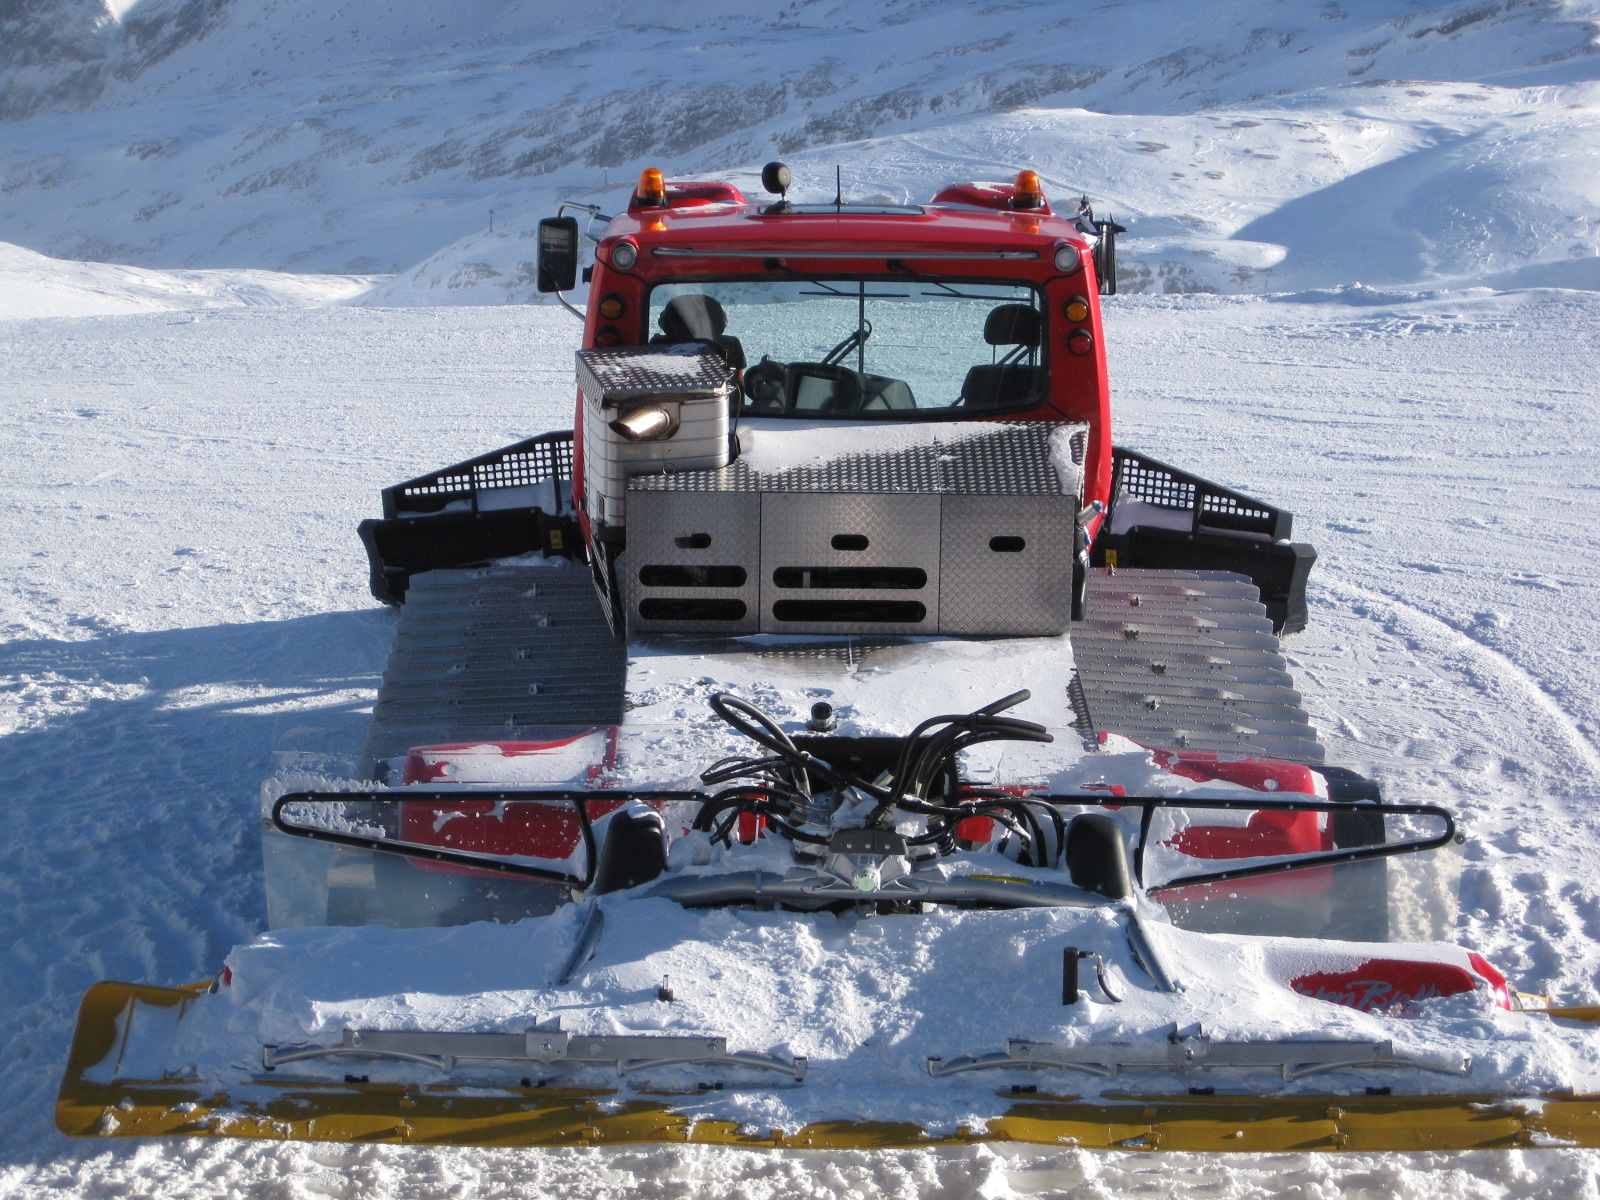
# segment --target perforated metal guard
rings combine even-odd
[[[1289,537],[1291,533],[1291,515],[1118,446],[1114,451],[1113,495],[1118,499],[1126,497],[1162,507],[1196,514],[1199,525],[1260,533],[1275,540]]]
[[[572,477],[573,433],[569,430],[544,434],[385,489],[383,493],[384,515],[390,519],[409,513],[437,512],[450,502],[459,499],[473,500],[481,490],[535,485],[553,480],[567,481]],[[556,488],[558,503],[562,489]]]
[[[1081,464],[1086,442],[1081,425],[1051,422],[985,423],[983,434],[935,441],[894,452],[853,454],[816,466],[801,466],[774,472],[755,472],[740,459],[721,469],[635,477],[629,481],[630,490],[681,491],[849,492],[965,493],[991,495],[1061,495],[1061,483],[1051,465],[1050,438],[1054,430],[1073,428],[1070,441],[1075,461]]]

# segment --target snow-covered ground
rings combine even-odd
[[[264,922],[254,795],[278,736],[306,719],[360,722],[380,670],[393,618],[366,598],[364,562],[352,530],[387,482],[566,421],[567,376],[577,323],[559,311],[510,307],[394,310],[314,306],[0,322],[7,421],[0,479],[5,496],[0,764],[15,833],[1,848],[0,1041],[8,1068],[0,1082],[0,1191],[23,1195],[400,1194],[696,1195],[889,1194],[1163,1194],[1175,1185],[1216,1196],[1332,1194],[1595,1195],[1600,1158],[1584,1152],[1245,1159],[977,1151],[767,1155],[690,1149],[517,1153],[246,1144],[72,1145],[51,1132],[50,1107],[78,995],[97,977],[173,982],[203,977]],[[1313,626],[1290,650],[1334,760],[1377,773],[1393,798],[1442,801],[1461,813],[1468,831],[1460,938],[1503,966],[1522,987],[1577,1002],[1600,992],[1600,898],[1595,894],[1600,587],[1589,565],[1600,537],[1593,385],[1600,298],[1574,291],[1389,294],[1352,290],[1285,297],[1123,297],[1108,305],[1124,442],[1296,509],[1299,535],[1318,545]]]

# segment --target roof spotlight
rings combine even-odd
[[[619,417],[609,423],[609,427],[625,439],[634,442],[660,440],[670,437],[677,431],[679,423],[677,417],[665,407],[657,404],[645,404],[624,411]]]

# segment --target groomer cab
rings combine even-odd
[[[628,476],[721,468],[740,456],[740,430],[845,431],[847,427],[983,421],[1068,423],[1083,429],[1081,504],[1109,501],[1112,458],[1098,293],[1115,228],[1082,206],[1071,216],[1056,215],[1031,170],[1008,183],[963,183],[944,188],[928,204],[790,202],[788,168],[771,163],[762,181],[775,198],[752,204],[730,183],[666,182],[658,170],[645,170],[626,212],[608,219],[584,208],[594,251],[580,360],[573,481],[575,510],[589,545],[622,546]],[[540,288],[559,293],[577,286],[579,219],[563,213],[541,224]]]

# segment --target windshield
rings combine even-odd
[[[905,418],[964,409],[1011,411],[1036,407],[1044,395],[1042,298],[1032,287],[1006,283],[945,283],[909,276],[887,280],[799,279],[662,284],[651,290],[648,312],[653,343],[707,341],[718,347],[734,368],[742,372],[743,412],[754,416]]]

